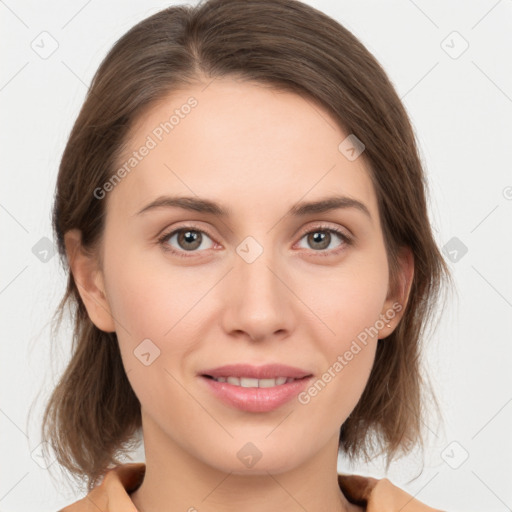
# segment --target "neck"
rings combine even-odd
[[[143,482],[137,490],[130,496],[135,506],[142,512],[166,512],[171,509],[192,512],[207,510],[218,512],[268,512],[272,510],[283,512],[295,512],[299,509],[315,512],[320,511],[353,512],[362,510],[349,502],[338,487],[337,472],[338,437],[334,437],[318,452],[298,466],[281,470],[272,460],[272,469],[266,469],[264,465],[256,463],[250,471],[240,472],[239,466],[232,469],[215,467],[197,455],[187,451],[162,431],[151,419],[143,416],[143,424],[146,470]]]

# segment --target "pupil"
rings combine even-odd
[[[199,234],[197,231],[193,231],[189,231],[181,232],[179,236],[179,242],[181,246],[183,241],[186,244],[193,244],[183,247],[183,248],[187,250],[194,249],[200,246],[200,242],[201,242]]]
[[[320,244],[320,247],[316,247],[320,249],[325,249],[329,244],[329,234],[324,232],[316,232],[311,235],[313,240],[313,243],[318,244]]]

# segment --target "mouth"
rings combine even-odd
[[[242,411],[259,413],[272,411],[281,407],[290,401],[307,386],[314,374],[301,369],[283,365],[267,365],[258,367],[250,365],[227,365],[199,373],[198,376],[212,395],[227,405]]]
[[[278,380],[277,385],[284,384],[287,379],[300,379],[313,374],[307,370],[282,364],[268,364],[257,366],[250,364],[238,364],[229,364],[214,368],[204,370],[200,372],[201,375],[217,379],[231,379],[233,385],[241,385],[233,379],[243,380],[246,382],[253,380],[249,387],[255,387],[254,383],[254,379],[261,381]]]

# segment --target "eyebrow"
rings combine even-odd
[[[208,199],[190,196],[160,196],[137,212],[137,215],[156,209],[177,207],[183,209],[196,212],[209,214],[224,218],[232,216],[232,210],[216,202]],[[323,213],[339,209],[344,209],[353,208],[363,213],[371,220],[372,218],[368,208],[365,204],[353,198],[346,196],[336,195],[314,201],[306,202],[299,202],[293,205],[288,212],[288,214],[296,217],[302,217],[311,214]]]

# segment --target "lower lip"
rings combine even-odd
[[[229,405],[241,410],[249,412],[268,412],[276,409],[288,402],[305,388],[312,377],[305,378],[280,385],[267,388],[246,388],[239,386],[232,385],[226,382],[219,382],[207,377],[201,376],[201,378],[216,396]]]

